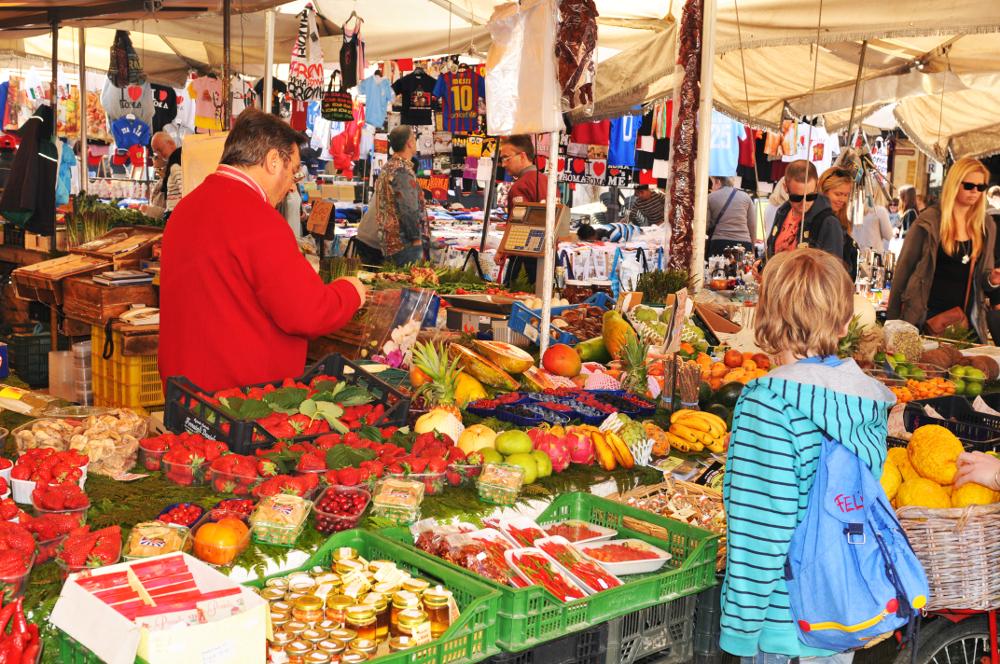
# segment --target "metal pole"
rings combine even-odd
[[[849,122],[846,135],[851,136],[854,124],[857,107],[858,96],[865,63],[868,44],[866,39],[862,44],[857,73],[853,91],[851,111]]]
[[[479,251],[481,253],[485,250],[490,222],[490,214],[495,204],[497,187],[496,187],[499,164],[499,152],[494,159],[493,167],[491,170],[491,178],[489,182],[484,200],[484,214]]]
[[[560,131],[550,132],[550,148],[551,152],[546,164],[547,189],[546,200],[545,231],[543,269],[543,294],[541,326],[541,333],[539,341],[540,353],[544,354],[549,344],[551,323],[551,305],[554,280],[555,247],[556,243],[555,212],[557,201],[557,185],[558,173],[556,168]]]
[[[223,0],[223,38],[224,42],[223,75],[223,85],[222,85],[224,104],[224,112],[225,116],[222,125],[224,130],[229,130],[232,119],[232,110],[231,81],[232,72],[231,63],[231,13],[232,11],[231,0]]]
[[[51,80],[50,87],[50,99],[53,121],[57,118],[58,102],[58,37],[59,21],[56,13],[51,11],[50,16],[52,36]],[[58,305],[53,304],[50,309],[50,328],[51,350],[54,351],[58,350]],[[53,228],[52,242],[54,246],[56,235]],[[50,192],[53,196],[55,192]]]
[[[85,27],[78,28],[79,36],[79,55],[78,60],[80,97],[79,110],[80,116],[79,120],[80,134],[80,158],[79,162],[81,179],[80,177],[82,192],[89,193],[89,182],[87,162],[88,144],[87,131],[88,133],[87,114],[88,108],[86,82],[86,39]]]
[[[698,147],[696,156],[695,199],[692,235],[692,254],[690,271],[696,291],[701,288],[704,274],[704,253],[707,228],[707,205],[709,170],[709,159],[711,140],[711,120],[713,97],[713,73],[715,42],[716,0],[704,0],[702,38],[700,94],[698,131]]]
[[[261,102],[261,108],[266,112],[270,113],[272,109],[272,105],[273,83],[272,78],[273,74],[274,54],[275,26],[276,12],[272,8],[265,13],[265,57],[263,93],[263,98]]]

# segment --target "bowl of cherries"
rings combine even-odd
[[[366,489],[354,486],[332,485],[325,489],[316,501],[314,506],[315,526],[320,533],[327,534],[355,528],[371,500],[371,493]]]

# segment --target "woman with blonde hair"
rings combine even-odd
[[[843,240],[845,249],[843,258],[848,267],[848,272],[852,279],[857,279],[859,246],[852,235],[851,223],[848,216],[849,201],[854,185],[854,178],[851,171],[843,168],[833,167],[823,173],[818,182],[818,188],[820,193],[827,197],[831,209],[839,221],[844,235]]]
[[[987,338],[986,312],[983,304],[984,290],[1000,287],[1000,270],[994,269],[995,225],[986,214],[985,193],[990,172],[979,160],[963,157],[952,166],[944,181],[939,205],[926,208],[917,218],[907,234],[895,268],[887,315],[887,319],[902,319],[920,328],[940,332],[944,325],[961,325],[964,321],[984,342]]]

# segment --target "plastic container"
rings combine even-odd
[[[209,511],[202,516],[191,529],[192,551],[195,556],[206,563],[216,566],[225,567],[231,565],[234,561],[249,545],[251,538],[251,530],[248,521],[231,512],[225,512],[217,513],[213,511]],[[216,523],[224,518],[239,519],[247,528],[246,533],[233,544],[221,543],[204,537],[199,542],[199,531],[206,525]]]
[[[398,525],[408,525],[417,521],[420,516],[420,508],[426,487],[423,483],[414,481],[409,479],[383,478],[376,485],[372,498],[372,515],[389,520]]]
[[[63,514],[75,516],[81,525],[85,524],[87,519],[87,515],[90,505],[89,500],[87,506],[73,509],[55,510],[48,510],[39,507],[32,502],[36,516],[41,516],[47,514]]]
[[[408,480],[424,484],[424,496],[437,495],[444,491],[446,484],[446,473],[442,472],[440,473],[426,472],[424,473],[394,474],[387,474],[386,477],[401,480]]]
[[[161,458],[160,463],[165,478],[177,484],[184,486],[203,486],[208,483],[207,474],[209,466],[206,462],[202,462],[197,466],[167,461]]]
[[[280,494],[262,499],[249,519],[254,541],[262,543],[292,548],[304,528],[309,513],[313,506],[312,502],[293,495]]]
[[[243,475],[236,473],[217,470],[209,468],[206,472],[206,480],[215,492],[221,494],[229,494],[239,496],[251,496],[252,488],[265,479],[255,474],[251,475]]]
[[[555,562],[548,554],[536,547],[524,547],[504,551],[505,558],[509,566],[516,571],[521,578],[529,584],[542,586],[560,602],[568,602],[585,599],[590,593],[585,587],[580,585]],[[551,578],[556,577],[564,588],[561,595],[557,592],[554,586],[543,585],[529,570],[529,566],[534,563],[529,561],[528,556],[533,561],[537,561],[540,566],[545,565],[544,574]]]
[[[474,486],[482,471],[482,465],[474,464],[459,464],[455,463],[449,465],[446,477],[450,486]]]
[[[554,410],[544,405],[538,404],[536,405],[525,405],[523,408],[538,415],[543,422],[556,425],[563,425],[568,423],[572,418],[573,410],[563,411]]]
[[[515,503],[523,485],[524,477],[524,470],[520,465],[488,463],[483,465],[481,473],[476,482],[480,500],[492,504],[504,506],[509,506]]]
[[[986,381],[985,376],[975,378],[956,374],[960,367],[952,367],[948,372],[948,377],[952,382],[960,381],[967,386],[975,384],[976,388],[971,394],[977,395],[981,394]],[[969,393],[967,387],[960,391],[956,389],[956,393],[964,394]],[[966,367],[961,367],[963,374]]]
[[[501,653],[487,660],[485,664],[617,664],[608,658],[608,639],[609,627],[608,623],[603,623],[593,628],[588,629],[538,645],[528,650],[515,653]]]
[[[504,404],[496,408],[493,412],[493,416],[502,421],[511,423],[521,427],[534,427],[541,424],[544,421],[542,415],[537,412],[530,410],[529,406],[517,404]]]
[[[921,426],[928,424],[935,424],[946,428],[962,441],[963,445],[967,451],[978,451],[987,452],[1000,450],[1000,430],[985,426],[961,421],[945,420],[926,414],[920,404],[907,404],[903,412],[903,423],[905,430],[912,433]]]
[[[123,355],[124,336],[119,330],[112,330],[112,342],[114,349],[110,358],[105,359],[102,354],[106,341],[106,332],[104,326],[91,326],[92,348],[101,350],[92,353],[92,365],[94,380],[94,396],[96,405],[129,408],[148,408],[162,406],[164,402],[163,382],[159,373],[157,352],[141,355]]]
[[[124,545],[123,556],[125,560],[135,560],[180,551],[187,551],[190,547],[190,529],[184,526],[156,521],[137,523],[132,529]]]
[[[981,413],[973,409],[971,402],[964,397],[956,395],[951,395],[927,399],[919,399],[909,402],[908,407],[921,409],[925,406],[930,406],[946,420],[966,423],[978,426],[984,426],[1000,431],[1000,416]]]
[[[591,523],[578,520],[567,520],[544,525],[543,530],[550,535],[560,535],[577,545],[586,543],[602,541],[613,539],[617,534],[615,530]],[[588,535],[584,531],[591,531],[598,534]]]
[[[271,448],[278,440],[257,423],[236,420],[206,400],[204,391],[184,377],[167,378],[167,390],[164,419],[165,426],[176,434],[188,431],[226,442],[231,451],[242,454],[253,454],[255,450]],[[334,353],[308,368],[298,381],[308,383],[318,375],[330,375],[351,385],[363,387],[373,395],[374,402],[385,406],[385,414],[375,423],[375,427],[406,426],[410,400],[405,394],[364,369],[359,365]],[[309,440],[318,436],[301,436],[293,440]],[[272,383],[263,383],[251,387],[264,387]],[[273,385],[281,385],[277,380]]]
[[[381,537],[369,531],[355,529],[333,535],[300,568],[275,575],[281,576],[318,567],[329,569],[334,550],[349,546],[366,560],[388,560],[412,575],[429,581],[432,586],[441,585],[451,591],[461,613],[442,636],[419,648],[383,655],[377,658],[378,664],[440,664],[444,662],[466,663],[479,662],[499,652],[497,645],[497,620],[498,594],[483,581],[467,574],[455,572],[453,567],[439,560],[422,555],[418,551]],[[262,588],[270,577],[249,582],[245,585]]]
[[[15,502],[21,504],[29,504],[33,505],[32,494],[36,486],[36,482],[28,480],[20,480],[12,477],[9,482],[12,496]],[[82,475],[77,484],[83,489],[87,478],[85,468]]]
[[[15,334],[8,336],[4,341],[8,344],[9,364],[11,371],[32,388],[38,388],[47,386],[49,382],[49,365],[48,354],[51,350],[51,337],[48,330],[36,328],[36,334]],[[59,349],[64,350],[69,347],[68,339],[59,334],[58,343]]]
[[[629,538],[605,541],[578,545],[583,554],[617,576],[636,574],[647,574],[659,570],[670,560],[671,555],[661,549],[641,540]],[[617,562],[607,562],[590,555],[591,550],[610,545],[619,545],[648,552],[656,557],[640,560]]]
[[[54,559],[61,572],[61,577],[64,581],[69,574],[81,572],[87,570],[114,564],[120,562],[122,554],[120,550],[118,556],[115,560],[105,564],[99,565],[90,565],[88,564],[76,566],[69,565],[61,559],[57,557]]]
[[[720,576],[716,585],[696,596],[694,640],[694,656],[704,658],[712,658],[721,656],[720,638],[721,632],[721,592],[723,577]]]
[[[699,595],[690,595],[663,604],[646,608],[624,615],[609,622],[608,651],[608,662],[619,664],[634,664],[650,662],[657,664],[680,664],[690,662],[693,654],[694,632],[696,617],[695,608]]]
[[[508,324],[509,329],[527,338],[531,343],[538,345],[540,330],[541,310],[530,309],[520,302],[513,302]],[[574,334],[562,331],[557,328],[553,327],[550,333],[552,338],[549,343],[560,343],[575,346],[580,340]],[[586,299],[582,304],[598,306],[608,310],[614,301],[605,293],[598,293]],[[556,316],[565,311],[579,307],[580,303],[572,305],[551,307],[551,316]]]
[[[48,394],[71,402],[75,396],[73,383],[74,379],[73,360],[71,351],[66,350],[48,351],[48,373],[49,377]]]
[[[158,471],[162,469],[162,458],[165,454],[167,450],[156,451],[150,450],[144,447],[145,440],[140,440],[138,450],[138,462],[141,467],[148,471]]]
[[[32,554],[23,573],[8,575],[0,575],[0,592],[4,605],[7,605],[11,600],[24,595],[32,569],[35,563],[38,552]]]
[[[200,514],[189,523],[182,523],[178,524],[189,528],[192,526],[204,515],[205,511],[201,506],[193,503],[180,502],[167,505],[157,516],[157,520],[159,520],[173,509],[180,506],[192,506],[200,510]]]
[[[371,493],[364,488],[335,485],[331,485],[325,489],[315,501],[314,510],[315,527],[318,532],[325,534],[329,534],[355,528],[366,510],[371,503]],[[331,509],[323,509],[324,499],[335,494],[345,495],[352,499],[363,499],[364,503],[355,514],[347,514]]]
[[[54,558],[58,551],[62,543],[68,536],[68,534],[63,534],[47,540],[37,541],[36,563],[40,564],[48,561]]]
[[[498,644],[506,651],[517,652],[529,649],[543,642],[582,630],[641,609],[700,592],[715,583],[716,553],[719,537],[714,533],[620,503],[583,493],[569,493],[558,496],[537,518],[541,525],[575,518],[616,530],[620,537],[639,538],[668,550],[674,557],[660,570],[652,574],[626,578],[623,586],[568,603],[560,602],[540,587],[515,588],[473,575],[462,568],[423,552],[419,553],[484,583],[500,593]],[[378,535],[411,545],[414,537],[405,527],[379,530]],[[642,531],[632,529],[632,525],[641,525]]]
[[[14,463],[12,460],[0,456],[0,477],[6,480],[9,485],[11,478],[11,473]],[[4,445],[9,431],[5,429],[0,428],[0,445]]]
[[[535,546],[545,552],[568,577],[578,586],[589,594],[593,594],[621,586],[623,582],[610,572],[606,570],[596,561],[588,560],[576,546],[564,537],[560,536],[551,536],[535,540]],[[581,569],[583,573],[578,573],[577,566]]]

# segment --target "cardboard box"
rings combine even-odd
[[[183,553],[172,553],[157,558],[167,559],[173,556],[182,556],[198,588],[204,592],[238,587],[247,609],[241,613],[201,624],[154,631],[141,628],[79,585],[77,581],[83,574],[72,574],[65,583],[50,617],[50,622],[87,648],[107,664],[132,664],[138,656],[150,664],[177,664],[181,662],[212,662],[216,664],[265,664],[267,624],[268,615],[266,602],[248,588],[243,588],[224,575],[193,557]],[[97,576],[122,572],[133,563],[127,562],[91,570],[90,575]]]

